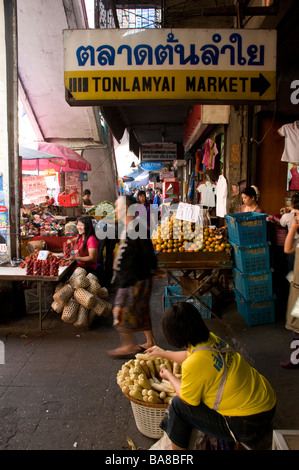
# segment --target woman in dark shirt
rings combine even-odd
[[[145,237],[142,238],[142,230],[136,238],[136,232],[128,225],[136,216],[127,214],[132,210],[131,205],[136,203],[136,212],[138,212],[138,204],[133,200],[125,196],[121,196],[116,202],[115,207],[119,222],[123,221],[122,230],[119,230],[120,236],[120,240],[118,250],[114,262],[114,272],[115,270],[114,282],[118,288],[113,309],[113,325],[119,331],[121,343],[121,347],[108,352],[112,356],[122,358],[128,358],[143,350],[156,344],[153,336],[150,313],[150,298],[152,286],[152,278],[156,265],[156,260],[151,240]],[[144,332],[147,341],[142,346],[136,346],[133,333]]]

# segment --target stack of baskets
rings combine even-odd
[[[87,274],[85,269],[78,267],[66,283],[61,283],[57,285],[53,296],[52,309],[61,315],[61,319],[66,323],[72,324],[77,327],[89,327],[96,316],[108,316],[112,309],[112,305],[107,301],[108,297],[108,292],[106,288],[101,287],[96,276],[91,273]]]
[[[182,294],[182,290],[180,286],[165,286],[165,309],[175,303],[187,301],[195,306],[201,315],[202,318],[207,319],[211,319],[212,298],[212,294],[208,293],[201,296],[197,296],[198,301],[192,297],[187,300],[187,296]]]
[[[233,248],[233,254],[235,267],[233,270],[235,289],[234,289],[238,310],[249,326],[272,323],[275,321],[275,298],[272,287],[272,270],[270,264],[270,244],[267,240],[266,214],[254,212],[231,214],[226,215],[229,241]]]

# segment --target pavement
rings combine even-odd
[[[112,328],[112,318],[98,318],[90,329],[80,329],[62,322],[59,315],[53,312],[43,320],[43,331],[39,330],[38,317],[21,311],[17,317],[12,316],[0,321],[0,347],[4,345],[5,359],[4,364],[0,364],[0,450],[131,450],[128,437],[138,449],[148,449],[157,441],[141,434],[137,428],[129,400],[123,396],[116,382],[116,375],[124,361],[110,358],[106,351],[119,345],[118,333]],[[209,328],[235,346],[251,364],[269,379],[278,394],[277,413],[272,425],[274,429],[299,429],[299,379],[299,370],[285,370],[280,367],[280,360],[291,357],[291,333],[284,328],[284,312],[279,312],[275,323],[249,327],[238,312],[232,293],[222,293],[220,300],[216,305],[217,317],[206,320]],[[161,329],[161,317],[166,279],[155,279],[151,301],[153,329],[156,340],[161,347],[168,347]],[[260,443],[259,450],[271,450],[272,430],[264,441]],[[139,344],[145,340],[140,333],[136,338]],[[112,301],[114,294],[113,288],[110,292]]]

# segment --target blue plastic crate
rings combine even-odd
[[[173,304],[186,301],[187,297],[187,296],[182,295],[182,291],[180,286],[165,286],[165,309]],[[192,297],[187,301],[193,304],[201,314],[202,318],[207,319],[211,319],[211,312],[198,302]],[[200,301],[210,309],[212,308],[212,294],[206,294],[202,296],[196,296]]]
[[[270,297],[258,300],[249,300],[244,299],[240,293],[235,289],[235,297],[237,305],[238,311],[244,319],[249,326],[254,326],[258,325],[274,323],[275,321],[275,296]]]
[[[229,214],[228,213],[225,217],[227,223],[228,231],[228,235],[229,241],[234,243],[240,246],[246,246],[253,245],[262,244],[267,242],[267,231],[266,222],[267,214],[253,212]]]
[[[272,296],[272,269],[268,271],[248,274],[244,274],[234,267],[233,271],[235,288],[239,291],[246,300],[258,299],[270,297]]]
[[[264,244],[254,245],[250,245],[245,247],[237,245],[231,242],[231,246],[233,247],[233,256],[236,268],[240,271],[244,273],[253,273],[270,270],[270,241]]]

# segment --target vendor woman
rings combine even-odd
[[[81,267],[85,269],[88,273],[92,273],[96,274],[98,265],[97,258],[98,260],[98,240],[96,238],[91,216],[82,216],[77,219],[76,228],[77,226],[78,235],[76,238],[68,240],[68,243],[73,243],[74,252],[70,258],[77,261],[76,267]]]
[[[180,379],[166,368],[161,369],[160,376],[171,383],[176,393],[166,414],[160,426],[168,435],[172,443],[172,450],[180,450],[187,449],[192,429],[195,428],[216,438],[230,442],[252,442],[264,435],[275,413],[276,399],[276,394],[269,382],[238,353],[227,345],[221,338],[210,332],[195,306],[187,302],[173,304],[165,310],[162,319],[162,328],[168,343],[175,347],[184,350],[172,351],[166,351],[155,346],[147,350],[146,354],[151,357],[162,357],[182,364],[182,375]]]

